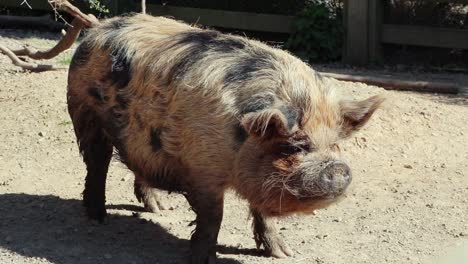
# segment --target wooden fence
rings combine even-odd
[[[291,33],[293,16],[280,15],[243,12],[222,10],[206,9],[161,5],[147,4],[147,13],[154,15],[165,16],[169,16],[191,23],[198,23],[207,26],[221,27],[228,28],[252,31],[272,32],[283,33]]]
[[[364,65],[373,62],[381,61],[383,57],[383,53],[382,44],[397,44],[460,49],[468,49],[468,30],[445,28],[419,26],[383,24],[383,0],[345,0],[345,24],[346,30],[344,54],[343,59],[345,63],[357,65]],[[449,0],[453,2],[458,0]]]
[[[153,15],[166,16],[192,23],[198,23],[207,26],[220,27],[252,31],[284,33],[290,33],[292,29],[292,24],[295,16],[271,14],[244,12],[220,10],[173,6],[152,4],[146,4],[146,12]],[[113,0],[108,7],[112,15],[117,15],[123,13],[132,11],[137,12],[141,10],[140,5],[140,1],[124,0]],[[46,0],[28,0],[28,2],[34,10],[52,10]],[[0,0],[0,6],[20,8],[29,8],[25,5],[19,5],[23,2],[20,0]]]
[[[405,25],[385,24],[383,20],[383,6],[384,0],[345,0],[344,22],[346,30],[343,60],[346,64],[363,65],[370,63],[382,61],[383,53],[382,45],[387,43],[394,44],[463,49],[468,49],[468,30]],[[153,15],[170,16],[191,23],[197,23],[208,26],[254,31],[285,33],[291,33],[294,16],[245,12],[197,8],[165,5],[147,4],[147,12]],[[140,0],[112,0],[108,7],[112,15],[133,11],[140,11]],[[46,0],[27,0],[34,10],[52,10]],[[22,0],[0,0],[0,6],[29,8],[25,5],[20,6]],[[438,1],[465,2],[468,0],[439,0]]]

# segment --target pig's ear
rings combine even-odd
[[[246,131],[251,135],[262,138],[267,139],[274,137],[282,137],[290,135],[293,132],[298,129],[298,122],[299,112],[295,109],[287,107],[284,107],[279,109],[275,108],[269,109],[257,112],[248,113],[244,115],[241,119],[241,124]]]
[[[352,133],[357,131],[365,125],[373,114],[379,107],[385,99],[381,96],[377,95],[362,101],[340,101],[340,107],[342,118],[341,137],[345,138],[350,136]]]

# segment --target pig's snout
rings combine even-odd
[[[308,164],[306,165],[304,170],[302,170],[300,178],[301,185],[299,193],[301,199],[322,199],[320,198],[329,199],[333,199],[344,193],[351,181],[351,169],[343,161],[335,160],[336,161],[331,161]]]
[[[346,189],[349,184],[350,184],[352,176],[351,175],[351,170],[348,165],[340,161],[334,161],[329,164],[320,172],[318,181],[317,183],[321,188],[326,193],[333,196],[337,196],[343,193]]]

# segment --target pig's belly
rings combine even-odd
[[[187,178],[188,174],[184,172],[184,167],[178,159],[168,154],[164,148],[169,146],[162,139],[162,130],[148,124],[141,127],[130,120],[128,128],[124,131],[125,137],[118,141],[113,145],[117,148],[118,155],[122,161],[135,175],[137,180],[143,182],[147,185],[156,188],[173,192],[184,192],[187,188]]]

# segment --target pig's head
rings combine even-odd
[[[364,126],[378,107],[383,102],[383,98],[375,96],[362,101],[341,101],[325,96],[308,101],[302,106],[289,105],[284,103],[275,104],[264,109],[244,114],[241,118],[241,125],[248,135],[246,141],[242,144],[236,162],[236,188],[240,195],[248,199],[252,206],[266,215],[274,216],[287,215],[293,213],[309,213],[316,209],[322,208],[338,200],[345,192],[352,179],[351,169],[344,159],[340,150],[339,143]]]

